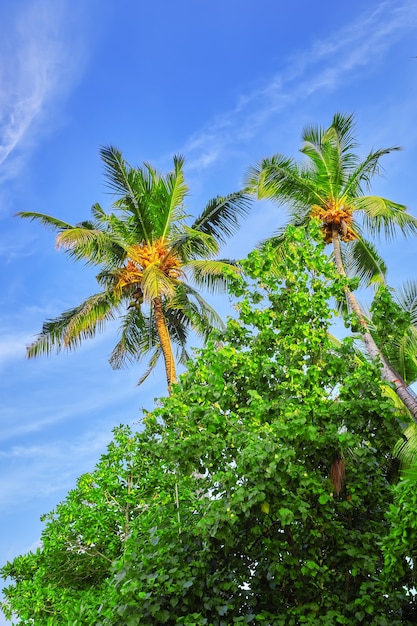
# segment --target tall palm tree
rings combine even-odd
[[[173,171],[163,176],[146,163],[141,167],[131,167],[116,148],[110,146],[100,150],[108,184],[115,197],[112,213],[106,213],[98,203],[92,206],[93,219],[74,225],[44,214],[33,212],[20,212],[18,216],[39,221],[57,231],[57,248],[63,248],[72,258],[100,268],[97,280],[103,290],[56,318],[45,322],[41,332],[27,350],[28,358],[50,353],[53,349],[74,348],[83,340],[102,330],[106,322],[117,317],[121,318],[120,338],[110,357],[110,364],[117,369],[129,361],[139,360],[144,354],[151,354],[148,370],[139,382],[144,380],[162,354],[164,359],[168,389],[177,381],[176,367],[172,345],[178,346],[180,362],[187,359],[186,345],[188,330],[193,329],[205,338],[213,327],[221,325],[221,319],[192,284],[214,290],[227,288],[227,272],[238,272],[233,262],[215,259],[221,245],[238,227],[238,218],[249,210],[249,199],[245,194],[237,193],[212,199],[191,225],[187,225],[184,201],[188,191],[183,172],[184,158],[175,155]]]
[[[404,235],[417,234],[417,219],[408,213],[405,206],[379,196],[367,195],[373,175],[380,173],[380,161],[383,156],[400,148],[394,147],[373,151],[363,160],[355,153],[354,122],[353,115],[334,114],[331,125],[326,129],[308,126],[302,134],[303,144],[301,151],[308,159],[303,164],[280,154],[264,159],[248,171],[246,190],[260,198],[267,198],[287,207],[291,223],[301,227],[306,226],[312,218],[320,219],[325,242],[333,246],[333,257],[339,273],[344,276],[351,270],[363,281],[383,280],[385,266],[373,245],[364,238],[364,233],[374,236],[383,232],[390,238],[398,227]],[[345,292],[348,307],[359,317],[367,350],[373,360],[380,360],[382,376],[393,385],[397,394],[417,422],[417,401],[405,382],[381,352],[369,331],[367,322],[352,291],[346,287]],[[270,239],[278,251],[284,252],[286,224]]]

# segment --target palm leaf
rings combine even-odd
[[[398,341],[395,346],[395,353],[392,355],[391,360],[394,366],[400,374],[403,379],[409,384],[416,382],[417,378],[417,329],[414,327],[410,327],[409,332]]]
[[[124,211],[129,211],[134,214],[140,227],[142,239],[148,243],[152,243],[152,225],[146,213],[147,206],[143,199],[147,197],[152,189],[152,183],[156,176],[155,172],[149,165],[142,168],[133,169],[123,158],[120,151],[112,146],[101,148],[100,153],[105,166],[105,173],[108,180],[108,186],[121,198],[114,205]]]
[[[364,190],[368,191],[370,187],[372,177],[381,173],[380,162],[381,157],[391,152],[401,150],[401,147],[393,146],[388,148],[372,151],[350,174],[347,180],[344,190],[344,194],[348,197],[356,197],[363,194]],[[364,187],[361,186],[364,182]]]
[[[200,295],[198,291],[186,283],[182,283],[177,287],[174,298],[166,302],[164,310],[169,314],[170,311],[178,311],[182,313],[184,323],[189,324],[201,336],[206,337],[211,332],[212,328],[224,328],[224,324],[221,318],[211,305]]]
[[[388,240],[393,236],[397,227],[405,236],[417,234],[417,219],[408,213],[405,206],[384,198],[376,196],[360,196],[352,202],[355,210],[359,210],[363,212],[362,216],[364,228],[372,235],[379,236],[382,230]]]
[[[162,184],[166,195],[166,201],[161,204],[157,212],[161,217],[163,221],[160,227],[161,234],[161,238],[167,239],[173,225],[177,225],[180,221],[184,219],[184,211],[183,206],[184,200],[188,192],[188,187],[185,182],[183,170],[184,158],[180,155],[174,155],[174,171],[161,179]]]
[[[312,178],[308,169],[302,169],[293,159],[277,154],[269,158],[264,159],[248,170],[245,189],[249,192],[256,193],[258,199],[270,199],[279,205],[287,204],[301,209],[310,210],[312,205],[326,202],[326,196]]]
[[[48,215],[42,213],[32,212],[19,212],[15,215],[25,219],[29,219],[33,221],[37,220],[41,222],[44,226],[49,227],[55,230],[60,230],[69,229],[73,228],[73,226],[61,220]]]
[[[176,229],[171,233],[172,239],[169,240],[169,245],[172,251],[175,251],[181,258],[184,264],[186,264],[193,259],[200,258],[209,258],[218,253],[219,249],[218,243],[212,234],[183,225],[179,233]]]
[[[58,234],[56,240],[57,248],[64,248],[67,253],[76,260],[82,260],[89,264],[97,265],[101,263],[113,262],[116,255],[119,261],[125,257],[126,253],[123,246],[123,240],[116,241],[114,236],[110,235],[110,233],[85,227],[80,225],[70,229],[67,229]]]
[[[175,292],[176,281],[169,277],[158,267],[156,263],[151,263],[144,269],[141,283],[141,287],[145,301],[149,302],[156,298],[161,296],[172,297]]]
[[[410,316],[410,320],[413,326],[417,328],[417,281],[413,280],[410,280],[400,287],[396,293],[397,299],[401,307],[405,310],[409,312]]]
[[[310,160],[309,168],[312,172],[317,185],[328,199],[335,199],[340,197],[348,175],[359,164],[359,158],[353,151],[357,144],[353,134],[354,126],[354,116],[336,113],[329,128],[325,129],[309,126],[304,131],[302,136],[304,144],[301,150]]]
[[[402,401],[398,396],[393,388],[388,384],[382,384],[382,391],[383,395],[391,401],[394,406],[395,412],[399,415],[399,419],[409,421],[411,417],[409,412]]]
[[[191,227],[193,230],[200,231],[213,237],[217,242],[224,243],[228,237],[232,236],[239,229],[239,222],[238,218],[246,216],[249,212],[251,205],[251,200],[248,195],[242,192],[236,192],[223,197],[219,196],[210,200],[201,214],[194,222]]]
[[[400,459],[402,465],[405,469],[412,466],[415,466],[417,458],[417,424],[411,424],[404,432],[401,438],[394,447],[393,452],[394,456]]]
[[[188,359],[189,357],[186,347],[189,331],[192,326],[192,320],[188,314],[189,310],[185,307],[173,307],[166,303],[164,303],[164,315],[172,342],[176,346],[178,355],[180,360]]]
[[[118,342],[110,355],[109,362],[113,369],[119,369],[126,366],[128,362],[133,363],[141,360],[144,355],[156,348],[160,350],[159,340],[155,325],[151,314],[144,314],[140,307],[133,301],[124,316],[120,328],[120,338]]]
[[[219,260],[200,260],[190,261],[187,265],[187,270],[191,270],[193,279],[197,285],[206,289],[212,293],[224,293],[227,289],[229,278],[231,274],[237,275],[241,273],[241,269],[238,265],[234,264],[229,261]]]
[[[310,167],[314,167],[314,172],[315,182],[317,189],[321,188],[328,197],[337,197],[343,184],[342,171],[340,161],[340,155],[337,144],[329,140],[329,136],[330,128],[327,132],[315,131],[309,127],[303,135],[304,143],[300,151],[309,158],[311,162]]]
[[[146,371],[144,373],[139,379],[136,386],[140,386],[148,377],[152,372],[156,366],[159,359],[162,353],[162,349],[160,348],[156,348],[153,353],[152,353],[148,363],[148,367]]]
[[[353,150],[355,150],[359,145],[355,137],[354,131],[355,129],[355,118],[354,114],[345,114],[338,112],[334,114],[330,127],[336,131],[339,144],[339,150],[342,155],[351,155]],[[348,163],[352,163],[349,157]]]
[[[382,258],[378,253],[374,245],[362,238],[345,244],[342,249],[343,259],[347,275],[359,278],[361,284],[366,287],[373,283],[381,282],[385,282],[386,266]]]
[[[114,319],[118,303],[114,299],[112,295],[107,292],[103,292],[90,297],[77,307],[68,310],[55,319],[47,320],[43,325],[42,330],[35,341],[27,347],[27,357],[33,358],[43,354],[50,354],[54,348],[59,352],[62,348],[75,349],[84,339],[94,337],[97,332],[103,329],[107,321]]]

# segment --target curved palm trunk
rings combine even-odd
[[[368,325],[361,310],[354,294],[346,286],[345,293],[348,304],[352,311],[356,313],[363,329],[363,339],[367,350],[370,356],[373,361],[378,360],[381,362],[381,374],[383,378],[394,385],[395,392],[409,411],[414,421],[417,423],[417,400],[409,389],[404,381],[384,357],[374,340],[368,328]],[[337,227],[333,227],[332,232],[332,241],[336,265],[338,271],[342,276],[346,276],[341,253],[340,241]]]
[[[171,393],[171,388],[172,384],[177,382],[177,378],[174,358],[169,333],[166,324],[165,318],[163,312],[162,301],[160,297],[153,299],[153,304],[156,328],[158,333],[159,338],[164,359],[168,388],[168,392]]]

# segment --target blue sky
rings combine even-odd
[[[164,394],[164,376],[160,369],[141,387],[135,387],[141,368],[114,372],[106,360],[116,340],[117,323],[76,352],[26,361],[25,346],[40,331],[43,319],[57,315],[97,290],[93,272],[73,263],[54,248],[54,235],[39,225],[13,217],[17,211],[30,210],[46,212],[74,223],[88,217],[94,201],[108,208],[112,199],[107,195],[98,154],[100,145],[116,145],[132,165],[146,161],[166,172],[171,166],[173,153],[184,153],[190,193],[187,209],[196,215],[211,197],[239,189],[247,168],[259,158],[278,152],[297,156],[302,128],[309,123],[328,125],[334,112],[356,113],[358,138],[364,155],[372,148],[400,145],[405,149],[385,158],[385,177],[375,180],[374,192],[405,203],[417,217],[417,57],[417,6],[414,0],[355,0],[342,4],[327,0],[280,2],[269,0],[186,0],[146,3],[135,0],[17,0],[0,5],[0,256],[1,278],[0,340],[0,474],[1,564],[36,545],[42,528],[38,516],[51,510],[65,495],[80,474],[93,468],[111,437],[111,430],[116,424],[139,422],[142,407],[153,408],[154,398]],[[240,258],[282,222],[283,212],[263,202],[255,207],[223,254]],[[389,266],[389,280],[394,286],[416,275],[415,241],[400,239],[378,245]],[[227,312],[227,302],[216,300],[222,311]]]

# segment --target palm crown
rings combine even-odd
[[[364,232],[372,237],[383,232],[390,238],[398,227],[405,235],[417,234],[417,219],[408,213],[405,206],[379,196],[368,195],[372,177],[381,172],[380,160],[383,156],[400,148],[395,146],[372,151],[362,160],[354,151],[358,145],[354,137],[354,119],[352,115],[335,114],[329,128],[325,129],[310,126],[304,129],[301,152],[308,158],[306,163],[297,163],[294,159],[278,154],[263,160],[249,170],[247,178],[247,190],[262,198],[269,198],[288,209],[291,223],[304,227],[312,218],[320,218],[326,243],[331,243],[335,235],[340,242],[344,268],[368,282],[384,277],[385,265],[372,244],[364,238]],[[277,246],[284,241],[286,225],[278,230],[272,240]]]
[[[103,328],[106,321],[121,316],[120,338],[110,357],[110,363],[117,368],[151,353],[149,367],[141,382],[155,365],[160,355],[164,357],[168,388],[177,380],[172,343],[179,349],[179,361],[188,359],[186,347],[188,333],[191,328],[206,338],[212,327],[222,325],[219,316],[192,285],[213,290],[227,288],[227,272],[238,272],[237,266],[229,261],[216,259],[220,244],[238,228],[238,216],[247,213],[250,204],[245,194],[237,193],[212,199],[198,218],[188,227],[184,204],[188,189],[184,178],[182,157],[175,155],[173,171],[163,176],[148,164],[137,168],[131,167],[115,147],[101,149],[107,181],[115,197],[112,213],[106,213],[98,203],[92,206],[93,219],[74,226],[45,214],[30,212],[18,213],[23,218],[36,219],[58,231],[57,246],[63,249],[73,258],[101,268],[96,278],[103,290],[53,320],[47,320],[34,343],[28,347],[28,356],[33,357],[63,348],[71,349]]]

